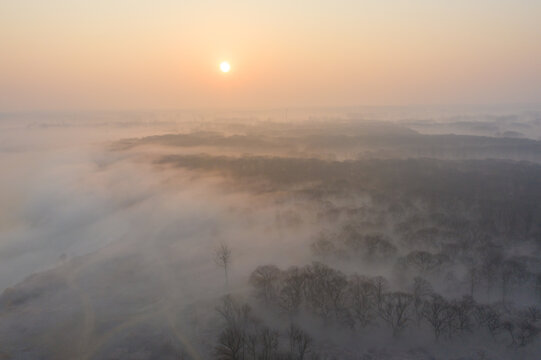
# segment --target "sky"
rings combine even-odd
[[[409,0],[354,1],[350,0],[271,0],[256,1],[160,0],[0,0],[0,112],[51,110],[107,110],[321,106],[537,103],[541,102],[541,1],[527,0]],[[221,60],[231,63],[231,72],[223,75],[218,68]]]

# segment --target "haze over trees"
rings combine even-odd
[[[480,359],[538,359],[541,354],[541,175],[539,140],[496,136],[426,134],[404,123],[336,119],[285,123],[263,120],[227,119],[172,133],[170,123],[159,123],[163,135],[123,138],[99,147],[85,173],[63,187],[78,190],[70,196],[79,207],[66,199],[50,201],[38,191],[28,195],[36,209],[49,208],[48,215],[25,208],[27,248],[11,247],[9,254],[42,254],[30,236],[40,229],[52,262],[24,280],[5,287],[0,297],[0,354],[16,359],[283,359]],[[89,191],[107,200],[98,204],[84,197]],[[83,228],[101,236],[91,243]],[[51,232],[50,226],[74,231]],[[69,251],[64,244],[77,244]]]

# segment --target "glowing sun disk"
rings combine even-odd
[[[224,73],[225,73],[229,72],[231,68],[230,64],[226,61],[224,61],[220,63],[220,70]]]

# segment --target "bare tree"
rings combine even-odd
[[[282,288],[279,294],[278,302],[280,307],[291,317],[297,314],[303,302],[303,289],[306,277],[305,272],[301,269],[297,267],[290,267],[285,273],[285,275]]]
[[[375,287],[376,293],[376,303],[379,309],[381,307],[385,293],[389,287],[389,284],[387,280],[382,276],[377,276],[371,279]]]
[[[378,310],[380,316],[391,328],[394,336],[398,336],[401,331],[406,327],[408,322],[411,320],[409,310],[413,301],[413,297],[407,293],[399,292],[384,294],[382,304]]]
[[[416,276],[414,279],[412,287],[413,302],[413,306],[418,326],[419,325],[423,316],[423,308],[424,304],[428,297],[434,293],[433,289],[431,285],[428,281],[421,277]]]
[[[264,303],[268,304],[275,301],[277,297],[278,289],[278,283],[282,274],[282,272],[276,266],[272,265],[264,265],[256,268],[252,273],[249,280],[251,284],[255,289],[256,297],[263,301]]]
[[[249,305],[240,303],[228,295],[222,298],[222,302],[216,309],[223,321],[224,327],[218,339],[218,343],[214,350],[217,359],[226,360],[254,360],[258,359],[257,354],[260,350],[260,338],[259,334],[262,328],[260,320],[254,316]]]
[[[424,303],[423,312],[423,316],[432,327],[436,340],[438,340],[443,331],[448,328],[452,320],[454,312],[452,308],[448,302],[441,296],[437,295],[433,295],[431,300]]]
[[[348,289],[348,305],[355,319],[361,327],[365,327],[371,323],[375,315],[376,305],[376,287],[370,279],[362,276],[355,275],[350,278]]]
[[[535,340],[538,336],[541,330],[531,322],[525,319],[512,319],[514,320],[509,320],[502,323],[502,328],[509,334],[511,342],[510,345],[515,346],[523,347]]]
[[[218,266],[224,268],[225,280],[226,286],[228,286],[229,279],[229,268],[231,261],[232,251],[230,247],[225,243],[221,243],[215,251],[215,256],[214,260]]]
[[[316,314],[327,320],[333,315],[338,318],[341,317],[344,306],[343,307],[346,294],[346,288],[348,284],[346,277],[340,272],[329,267],[321,263],[315,262],[306,268],[306,280],[304,287],[305,300],[310,310]]]
[[[502,329],[502,325],[501,314],[496,310],[488,305],[479,305],[474,308],[473,314],[477,322],[480,327],[485,327],[494,338]]]
[[[473,327],[473,312],[476,305],[475,301],[472,297],[468,296],[464,296],[461,300],[453,300],[450,305],[452,307],[453,315],[450,324],[451,329],[449,330],[452,332],[459,332],[472,331]]]
[[[234,326],[229,326],[221,332],[219,337],[217,346],[215,347],[215,351],[216,359],[221,360],[242,360],[243,336],[239,328]]]
[[[300,328],[294,324],[291,324],[288,331],[289,340],[290,348],[290,354],[292,359],[299,360],[303,360],[306,356],[311,350],[312,338],[305,332]]]
[[[259,337],[261,344],[261,349],[259,352],[259,357],[256,359],[265,360],[272,360],[278,357],[279,338],[279,334],[277,331],[269,329],[268,327],[264,327],[259,333]]]

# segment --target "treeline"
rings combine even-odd
[[[524,302],[541,301],[541,259],[534,256],[514,255],[504,247],[495,245],[489,238],[479,241],[467,238],[466,241],[451,241],[438,246],[432,246],[436,251],[418,250],[407,240],[404,249],[399,250],[398,241],[377,233],[362,234],[348,226],[341,230],[335,234],[321,234],[312,244],[313,254],[323,260],[346,262],[372,267],[383,267],[390,270],[393,275],[392,281],[406,283],[419,275],[437,285],[440,291],[456,294],[463,294],[479,300],[491,301],[498,300],[505,304],[514,300],[520,300]],[[432,236],[429,240],[436,245],[439,239],[431,231]]]
[[[509,304],[496,303],[492,305],[477,303],[471,296],[465,296],[459,299],[447,299],[435,292],[429,282],[421,277],[416,277],[406,290],[392,291],[388,280],[381,276],[369,277],[357,275],[347,276],[341,272],[321,263],[316,262],[303,268],[295,267],[283,271],[272,265],[260,266],[251,274],[250,281],[254,289],[255,295],[263,304],[292,318],[303,312],[314,315],[326,322],[337,322],[353,329],[384,324],[390,328],[394,336],[398,335],[407,327],[424,323],[432,328],[436,340],[442,336],[452,337],[461,333],[482,329],[488,330],[494,336],[506,331],[511,335],[510,344],[525,346],[538,335],[541,317],[541,310],[534,306],[517,311]]]
[[[220,156],[198,155],[168,155],[160,158],[156,163],[187,168],[192,170],[217,171],[227,176],[232,176],[245,187],[260,190],[259,186],[264,183],[266,191],[294,191],[316,200],[328,200],[329,196],[369,195],[380,204],[388,204],[395,207],[408,207],[414,202],[423,202],[433,213],[463,210],[473,214],[470,220],[492,236],[515,241],[541,238],[541,224],[537,219],[541,218],[541,188],[536,180],[541,178],[541,166],[535,164],[489,160],[450,161],[429,159],[389,160],[375,159],[370,160],[338,161],[315,159],[245,156],[240,158]]]
[[[219,131],[197,131],[189,133],[161,135],[123,141],[116,145],[119,149],[148,144],[155,144],[179,147],[195,147],[200,146],[257,151],[263,149],[303,149],[312,153],[333,152],[338,155],[355,153],[372,156],[388,158],[401,158],[424,157],[447,159],[473,159],[496,158],[538,162],[538,155],[541,151],[541,142],[534,140],[509,137],[496,137],[446,134],[436,135],[421,134],[406,127],[383,122],[338,122],[335,121],[316,125],[263,123],[251,126],[233,126],[217,129],[215,125],[210,128]]]
[[[320,340],[328,335],[320,331],[305,331],[302,324],[311,319],[318,321],[321,329],[330,328],[341,328],[352,333],[366,334],[371,329],[387,329],[389,338],[399,338],[405,334],[422,337],[429,331],[433,334],[432,343],[467,336],[491,337],[494,342],[514,348],[537,346],[541,332],[541,308],[534,306],[518,309],[500,303],[484,304],[477,302],[470,296],[449,299],[436,293],[428,281],[418,276],[402,291],[393,291],[388,280],[381,276],[369,277],[355,274],[350,276],[321,263],[316,262],[303,267],[292,267],[284,271],[273,265],[258,266],[249,278],[257,308],[267,317],[273,317],[282,327],[270,326],[256,316],[250,305],[240,303],[228,295],[217,309],[223,321],[214,351],[215,358],[223,360],[243,359],[317,359],[324,355],[328,358],[328,353],[320,353]]]
[[[433,342],[478,334],[482,337],[487,334],[496,342],[506,344],[510,347],[518,348],[537,343],[541,332],[541,310],[537,305],[515,310],[510,304],[481,304],[468,295],[461,298],[449,299],[436,293],[428,281],[417,276],[406,289],[394,292],[386,278],[380,276],[370,277],[358,275],[347,276],[341,272],[321,263],[316,262],[310,265],[282,270],[273,265],[260,266],[249,277],[259,307],[265,314],[279,317],[284,324],[283,331],[272,329],[254,316],[250,306],[238,304],[228,296],[218,310],[224,320],[224,326],[215,349],[216,359],[300,359],[317,358],[317,341],[299,326],[307,316],[318,320],[324,326],[337,326],[352,332],[386,328],[390,337],[399,337],[407,331],[410,336],[418,332],[422,336],[428,328],[433,335]]]

